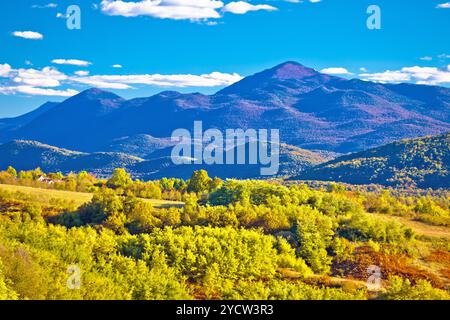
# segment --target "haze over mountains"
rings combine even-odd
[[[204,129],[213,128],[224,129],[280,129],[281,143],[314,151],[345,153],[361,151],[401,139],[440,134],[450,131],[450,88],[404,84],[380,84],[353,79],[349,80],[320,73],[295,62],[287,62],[246,78],[212,95],[204,95],[199,93],[185,94],[167,91],[151,97],[126,100],[112,93],[96,89],[89,89],[61,103],[47,103],[31,113],[12,119],[0,119],[0,144],[15,140],[40,141],[40,143],[90,154],[97,153],[121,153],[147,160],[162,158],[158,152],[166,156],[171,143],[169,138],[175,129],[182,128],[193,130],[193,122],[202,120]]]

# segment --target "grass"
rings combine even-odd
[[[47,202],[51,199],[55,199],[68,201],[73,202],[76,206],[80,206],[88,202],[93,198],[93,194],[89,193],[75,192],[58,190],[50,189],[45,189],[29,187],[14,185],[8,185],[0,184],[0,190],[3,190],[11,192],[21,192],[40,199],[43,201]],[[185,203],[164,200],[148,199],[141,199],[144,201],[149,202],[156,208],[183,207]]]
[[[396,221],[414,230],[417,234],[429,237],[450,239],[450,232],[449,228],[438,226],[433,226],[419,221],[415,221],[414,219],[406,217],[393,216],[384,214],[371,214],[381,219],[389,221]]]

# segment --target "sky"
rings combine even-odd
[[[450,3],[445,0],[250,0],[243,1],[217,0],[43,0],[17,0],[13,1],[0,1],[0,118],[17,116],[33,110],[47,101],[61,101],[90,87],[95,87],[114,92],[126,98],[149,96],[165,90],[211,94],[247,76],[287,61],[295,61],[322,72],[350,78],[393,83],[406,82],[450,87]],[[368,28],[368,18],[371,23],[380,22],[379,29]],[[75,11],[66,11],[73,4],[81,10],[77,17]],[[367,11],[370,5],[377,5],[379,12]],[[67,27],[73,26],[80,20],[80,29]]]

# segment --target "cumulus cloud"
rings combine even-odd
[[[118,69],[123,68],[123,66],[119,64],[115,64],[111,66],[114,68],[120,68]]]
[[[101,8],[102,12],[108,15],[115,16],[135,17],[138,16],[149,16],[157,18],[181,20],[183,19],[196,20],[214,18],[220,18],[220,14],[216,10],[223,7],[223,2],[214,0],[144,0],[137,2],[126,2],[119,0],[115,1],[109,0],[103,0],[101,3]]]
[[[221,12],[228,12],[238,14],[244,14],[250,11],[257,11],[261,10],[272,11],[277,9],[275,7],[263,4],[256,4],[254,5],[244,1],[231,2],[225,5],[223,1],[217,0],[147,0],[135,1],[109,0],[102,0],[101,5],[101,10],[104,14],[112,16],[121,16],[128,17],[147,16],[164,19],[185,20],[195,21],[213,19],[218,19],[222,17]]]
[[[14,31],[12,34],[13,36],[31,40],[42,40],[44,37],[41,33],[32,31]]]
[[[61,85],[61,81],[65,80],[68,78],[66,75],[51,67],[46,67],[40,70],[34,69],[22,69],[12,70],[11,75],[13,75],[12,79],[15,83],[23,85],[35,86],[44,87],[57,87]]]
[[[63,86],[68,87],[72,85],[84,85],[106,89],[131,89],[133,85],[164,87],[205,87],[228,86],[242,79],[240,75],[235,73],[231,74],[227,73],[215,72],[200,75],[184,74],[165,75],[159,74],[112,75],[94,75],[90,76],[88,71],[81,70],[76,72],[72,75],[68,75],[60,71],[53,67],[45,67],[41,69],[14,69],[8,64],[0,64],[0,77],[3,78],[0,84],[0,94],[13,94],[20,93],[32,95],[69,96],[76,90],[72,89],[59,90],[58,88]]]
[[[370,73],[360,74],[361,78],[371,81],[387,83],[413,82],[417,84],[434,85],[438,85],[450,83],[450,67],[447,67],[447,69],[441,69],[434,67],[426,67],[414,66],[412,67],[405,67],[400,70],[392,71],[388,70],[384,72],[378,73]]]
[[[74,59],[55,59],[51,61],[53,64],[64,65],[83,66],[88,66],[92,64],[91,62],[82,60]]]
[[[329,68],[326,68],[321,70],[321,73],[333,75],[349,75],[353,74],[349,72],[346,68],[338,67],[333,67]]]
[[[224,12],[228,12],[236,14],[246,14],[247,12],[254,11],[264,10],[269,11],[273,11],[277,10],[277,8],[269,5],[253,5],[247,2],[242,1],[238,1],[236,2],[231,2],[225,5],[222,10]]]

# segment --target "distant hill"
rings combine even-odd
[[[145,159],[119,152],[106,152],[88,153],[59,148],[34,141],[15,140],[0,146],[0,169],[5,169],[9,166],[13,166],[18,170],[31,170],[38,167],[47,172],[55,172],[60,171],[66,173],[72,171],[77,172],[85,170],[100,176],[110,175],[115,168],[122,167],[127,169],[134,177],[148,180],[166,177],[189,178],[195,170],[205,169],[213,176],[224,178],[258,178],[260,174],[260,165],[174,165],[170,156],[172,147],[161,148],[151,154]],[[280,149],[280,167],[279,176],[290,176],[298,174],[302,171],[331,159],[331,154],[321,154],[287,145],[282,145]],[[145,141],[155,142],[151,138],[145,137]]]
[[[354,184],[369,184],[374,183],[389,186],[395,186],[429,188],[450,188],[450,133],[441,135],[415,139],[404,140],[373,149],[344,156],[315,167],[302,173],[293,179],[309,180],[336,181]]]
[[[59,148],[33,141],[15,141],[0,145],[0,170],[12,166],[19,170],[31,170],[38,167],[47,172],[55,172],[60,171],[64,172],[77,171],[82,171],[84,170],[99,174],[110,174],[114,168],[121,167],[126,167],[145,160],[132,156],[126,155],[122,153],[96,153],[90,154]]]
[[[126,100],[112,93],[96,89],[89,89],[56,105],[47,106],[43,111],[12,119],[0,119],[0,142],[5,143],[12,140],[32,140],[64,148],[86,152],[124,152],[143,157],[163,146],[165,140],[177,128],[192,130],[194,121],[202,119],[204,128],[231,129],[279,129],[282,143],[310,150],[321,150],[345,153],[361,151],[401,139],[440,134],[450,131],[450,88],[406,84],[392,85],[375,83],[354,79],[350,80],[324,74],[295,62],[286,62],[248,77],[212,95],[196,93],[185,94],[168,91],[149,97]]]
[[[170,138],[156,138],[149,135],[143,134],[138,134],[138,135],[123,137],[115,139],[105,148],[107,151],[114,152],[120,152],[144,158],[148,158],[150,156],[156,151],[165,149],[170,147],[174,145]]]

